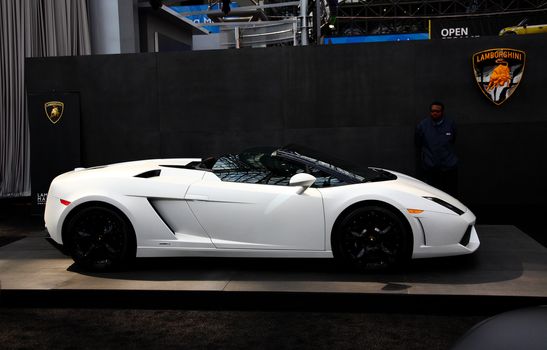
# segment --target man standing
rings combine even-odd
[[[448,193],[453,196],[457,196],[458,189],[457,182],[457,171],[458,159],[455,153],[456,124],[453,120],[449,119],[444,116],[444,105],[440,102],[436,101],[430,104],[430,117],[424,119],[417,125],[415,133],[415,141],[419,152],[423,174],[423,178],[427,183]]]

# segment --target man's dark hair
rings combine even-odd
[[[433,101],[430,105],[430,110],[432,106],[435,105],[441,106],[442,111],[444,111],[444,104],[442,102],[438,101]]]

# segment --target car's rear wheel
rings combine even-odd
[[[84,269],[94,271],[106,271],[118,269],[124,267],[132,261],[136,254],[136,240],[132,226],[124,215],[116,210],[103,206],[89,206],[80,210],[69,219],[66,233],[67,247],[74,261]]]
[[[342,263],[352,266],[360,270],[376,270],[391,269],[399,266],[410,258],[413,241],[409,231],[402,218],[392,210],[381,206],[371,205],[356,208],[345,215],[337,224],[333,233],[332,247],[335,258]]]

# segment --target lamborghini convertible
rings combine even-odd
[[[255,148],[238,153],[203,159],[165,159],[136,161],[89,168],[78,168],[55,178],[50,185],[45,212],[45,224],[52,239],[63,247],[82,268],[95,271],[118,269],[129,266],[136,257],[200,256],[205,257],[332,258],[359,269],[380,269],[400,266],[410,259],[468,254],[474,252],[479,246],[474,214],[455,198],[418,180],[397,172],[371,167],[359,167],[299,146],[292,145],[279,148]]]

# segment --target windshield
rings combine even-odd
[[[229,154],[216,158],[208,158],[193,167],[199,169],[211,169],[222,181],[260,184],[281,185],[288,186],[291,177],[296,174],[305,172],[317,178],[312,187],[329,187],[368,182],[391,180],[398,178],[393,174],[381,169],[362,167],[317,151],[305,147],[292,144],[281,148],[267,147],[260,147],[249,149],[237,154]]]
[[[305,163],[312,166],[315,166],[327,172],[337,174],[345,180],[351,183],[367,182],[396,179],[396,176],[384,170],[365,167],[354,164],[346,160],[338,159],[332,156],[300,145],[291,144],[281,148],[276,151],[272,155]]]

